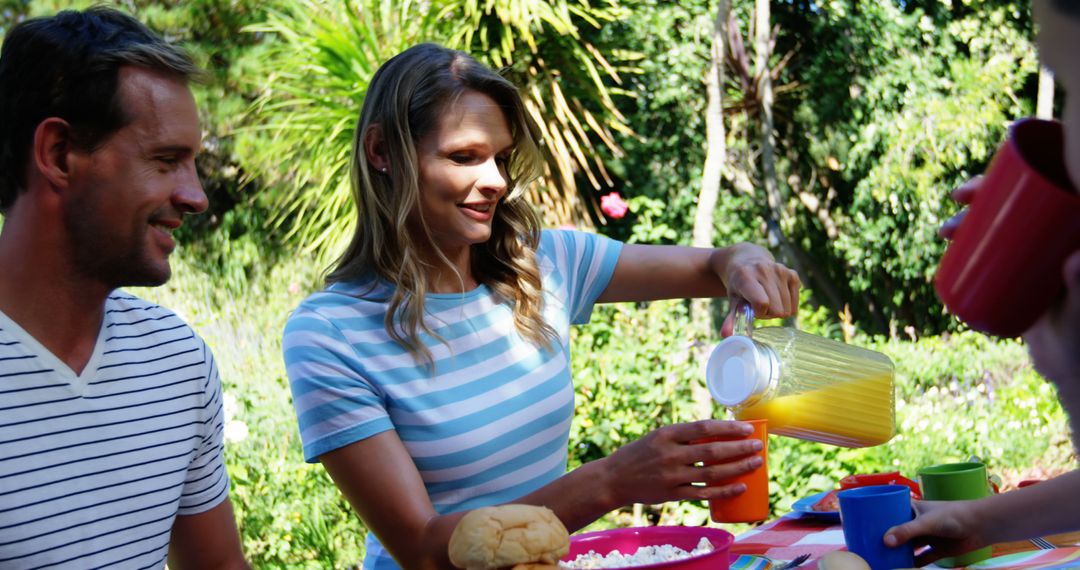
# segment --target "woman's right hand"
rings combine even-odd
[[[716,437],[744,437],[752,434],[752,425],[743,422],[716,420],[702,420],[697,422],[669,425],[655,430],[640,439],[622,447],[603,460],[613,503],[619,507],[634,503],[654,504],[674,500],[700,500],[735,496],[745,491],[744,484],[721,484],[727,480],[762,466],[762,459],[755,454],[761,450],[761,442],[753,439],[712,442],[700,441]],[[709,486],[692,485],[700,482]]]
[[[951,197],[958,203],[966,205],[970,204],[973,198],[981,186],[983,176],[979,175],[967,181],[957,188],[951,193]],[[946,239],[952,239],[956,231],[966,214],[968,209],[965,209],[960,212],[942,224],[939,230],[939,235]]]

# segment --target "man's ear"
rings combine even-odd
[[[31,150],[31,163],[41,177],[47,180],[53,187],[66,188],[69,180],[69,155],[72,149],[71,136],[71,125],[66,121],[56,117],[50,117],[40,122],[35,130]]]
[[[384,172],[389,168],[389,161],[386,152],[385,142],[381,125],[377,124],[369,125],[368,130],[364,133],[363,144],[363,148],[367,162],[377,170]]]

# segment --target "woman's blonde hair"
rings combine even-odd
[[[420,251],[435,251],[439,262],[454,269],[437,245],[419,208],[417,143],[436,130],[443,112],[468,90],[491,97],[504,112],[514,140],[508,160],[509,188],[495,210],[490,240],[472,246],[472,267],[475,277],[502,299],[512,304],[514,322],[520,336],[541,347],[548,347],[558,336],[543,318],[542,284],[535,254],[540,234],[540,219],[524,197],[524,188],[541,174],[541,161],[537,132],[526,113],[519,91],[511,82],[467,54],[433,44],[417,44],[383,63],[370,81],[354,136],[351,172],[353,195],[357,208],[356,230],[345,253],[336,261],[327,278],[328,283],[347,281],[389,281],[394,287],[384,324],[389,335],[420,361],[432,365],[431,353],[419,338],[420,330],[437,337],[423,318],[429,271],[433,266],[420,255]],[[370,130],[378,128],[389,169],[386,173],[377,172],[367,159],[364,142]],[[407,220],[414,211],[423,231],[416,235],[410,232]]]

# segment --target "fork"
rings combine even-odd
[[[1057,548],[1057,546],[1043,538],[1039,537],[1031,538],[1029,541],[1040,549],[1044,549],[1048,550]]]
[[[790,570],[797,567],[801,565],[809,559],[810,555],[811,554],[807,553],[799,556],[794,559],[787,562],[777,567],[769,570]]]

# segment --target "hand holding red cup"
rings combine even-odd
[[[949,311],[976,330],[1003,337],[1016,337],[1033,325],[1058,299],[1064,289],[1062,267],[1068,255],[1080,248],[1080,195],[1070,181],[1064,161],[1063,136],[1060,122],[1024,118],[1012,125],[1008,138],[996,154],[985,176],[958,189],[955,196],[961,203],[970,199],[970,208],[959,225],[954,219],[944,225],[941,234],[954,237],[940,263],[935,282],[937,292]]]

